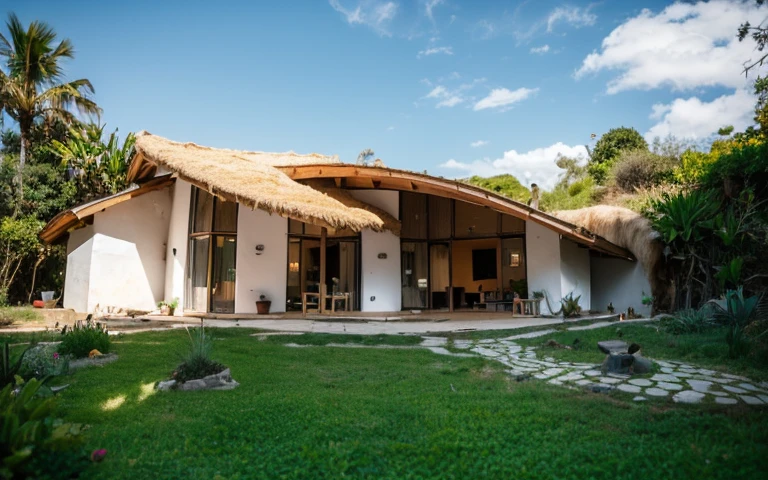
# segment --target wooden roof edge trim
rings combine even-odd
[[[435,177],[415,172],[401,170],[345,164],[336,164],[332,165],[311,165],[284,167],[277,167],[294,180],[304,180],[313,178],[338,177],[373,177],[377,175],[384,178],[396,176],[411,183],[424,184],[446,193],[446,196],[452,196],[458,193],[474,197],[479,205],[487,206],[503,213],[512,215],[523,220],[531,220],[571,239],[607,254],[632,261],[634,257],[629,251],[587,230],[546,213],[535,209],[509,198],[473,185],[453,180]],[[345,170],[354,173],[344,175]]]
[[[61,212],[52,218],[40,232],[38,236],[44,243],[51,244],[64,234],[77,227],[79,223],[95,214],[113,206],[147,193],[165,188],[175,183],[175,178],[170,174],[154,178],[139,186],[134,186],[112,195],[77,206]]]

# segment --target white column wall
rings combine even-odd
[[[529,294],[535,291],[545,291],[553,308],[558,309],[562,295],[560,245],[559,234],[531,221],[526,221],[526,252],[528,269],[527,274]],[[541,305],[542,314],[550,314],[546,300]]]
[[[97,306],[150,311],[156,309],[156,303],[163,299],[165,278],[165,255],[171,207],[170,190],[166,188],[145,194],[107,209],[94,215],[92,226],[72,233],[68,244],[67,277],[65,281],[65,307],[72,308],[81,313],[91,313]]]
[[[575,243],[566,239],[560,239],[561,277],[561,295],[564,296],[572,292],[575,299],[580,296],[579,303],[583,312],[586,313],[591,309],[591,290],[590,257],[589,250],[585,248],[581,248]]]
[[[362,293],[361,310],[365,312],[388,312],[401,310],[402,306],[400,251],[400,238],[388,231],[382,232],[375,232],[368,230],[363,230],[361,237],[361,251]],[[399,216],[399,192],[395,191],[356,190],[350,192],[354,197],[369,204],[384,210],[396,218]],[[387,254],[385,259],[379,258],[379,254]]]
[[[176,311],[177,316],[183,314],[185,290],[185,272],[187,261],[189,223],[191,192],[191,184],[178,178],[172,190],[172,209],[169,224],[166,254],[166,261],[164,291],[164,298],[168,301],[179,298],[178,307]],[[174,256],[174,248],[176,251]]]
[[[238,212],[238,225],[236,265],[235,313],[253,313],[257,312],[255,303],[262,293],[271,301],[271,312],[284,312],[286,304],[287,264],[288,247],[287,242],[288,220],[275,214],[271,215],[261,210],[252,210],[241,205]],[[265,246],[261,255],[257,255],[255,246],[260,244]]]
[[[616,313],[626,312],[629,306],[633,307],[638,314],[649,316],[651,312],[651,307],[642,305],[642,293],[650,294],[651,288],[641,264],[637,262],[631,262],[623,259],[604,257],[591,257],[591,281],[592,305],[595,310],[607,311],[607,304],[613,303]]]
[[[72,309],[77,312],[88,313],[88,297],[90,281],[90,272],[93,244],[93,232],[92,225],[82,229],[71,232],[67,246],[67,260],[63,301],[64,308]]]

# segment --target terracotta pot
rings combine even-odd
[[[257,309],[257,313],[260,314],[269,314],[270,309],[271,305],[271,301],[269,300],[262,300],[256,302]]]
[[[172,315],[170,307],[166,305],[165,305],[160,308],[160,314],[164,316],[167,316]]]

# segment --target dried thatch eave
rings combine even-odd
[[[312,188],[329,196],[349,207],[361,209],[371,212],[383,221],[383,229],[389,231],[398,236],[400,235],[401,227],[401,222],[387,212],[382,209],[364,202],[352,196],[350,192],[336,187],[330,182],[319,180],[311,180],[304,183]]]
[[[384,227],[384,221],[366,209],[350,207],[330,196],[294,181],[274,166],[279,165],[301,165],[333,162],[339,159],[316,154],[300,155],[294,153],[278,154],[207,148],[191,143],[179,143],[144,132],[137,134],[136,145],[137,154],[129,169],[129,180],[141,181],[159,167],[163,167],[171,171],[180,178],[224,199],[300,221],[336,229],[349,228],[357,232],[367,228],[380,232]]]
[[[637,213],[625,208],[603,205],[590,207],[574,210],[557,211],[552,214],[565,221],[575,224],[603,237],[614,244],[627,249],[636,257],[643,267],[655,298],[655,306],[663,309],[671,298],[672,286],[663,252],[664,247],[657,232],[653,230],[648,219]]]

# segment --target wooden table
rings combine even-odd
[[[338,300],[344,300],[344,311],[349,311],[349,303],[350,293],[346,293],[327,294],[322,296],[322,302],[329,299],[331,300],[331,312],[335,313],[335,302]],[[302,311],[305,316],[307,312],[307,299],[311,297],[317,298],[319,308],[321,305],[321,297],[320,293],[314,292],[302,292]]]

